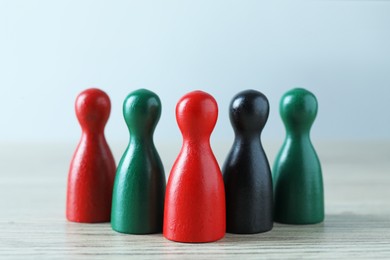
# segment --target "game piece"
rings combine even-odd
[[[159,97],[154,93],[145,89],[139,89],[129,94],[124,101],[123,108],[123,113],[130,135],[129,143],[118,166],[114,183],[111,219],[111,225],[114,230],[122,233],[137,234],[146,234],[162,232],[165,189],[166,183],[163,165],[153,142],[153,135],[157,124],[161,115],[161,103]]]
[[[82,134],[81,139],[73,156],[68,175],[66,211],[68,221],[89,223],[102,222],[106,222],[110,221],[110,217],[112,196],[112,191],[116,166],[113,156],[104,136],[104,129],[109,117],[111,107],[110,100],[107,94],[101,90],[93,88],[84,91],[78,95],[75,105],[76,113],[77,117],[82,129]]]
[[[218,115],[218,108],[215,99],[207,93],[200,91],[193,91],[183,96],[179,101],[176,107],[176,116],[177,122],[183,136],[183,144],[180,153],[177,158],[169,175],[165,200],[164,221],[163,234],[167,239],[179,242],[209,242],[219,240],[224,236],[226,227],[226,219],[225,196],[224,185],[222,175],[219,166],[210,146],[210,136],[215,126]]]
[[[234,130],[235,136],[233,145],[227,157],[222,171],[225,184],[226,198],[226,230],[230,233],[248,234],[264,232],[271,230],[273,226],[273,193],[272,178],[269,163],[261,143],[260,135],[267,121],[269,113],[269,104],[267,98],[261,93],[255,90],[247,90],[239,93],[233,98],[230,104],[230,120]]]
[[[324,218],[324,200],[322,175],[320,162],[313,146],[310,140],[310,129],[316,117],[318,104],[315,96],[310,92],[301,88],[296,88],[285,93],[280,102],[280,114],[286,129],[286,137],[283,145],[276,158],[273,170],[274,184],[274,218],[276,222],[291,224],[312,224],[322,222]]]

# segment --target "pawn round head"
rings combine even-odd
[[[236,134],[248,134],[252,133],[256,134],[260,134],[266,123],[268,118],[269,112],[269,104],[268,100],[265,95],[258,91],[254,90],[246,90],[241,92],[234,96],[230,104],[230,110],[229,112],[230,120]]]
[[[111,105],[109,97],[104,91],[95,88],[91,88],[83,91],[77,96],[75,104],[76,115],[79,121],[82,128],[86,130],[93,131],[102,131],[106,124],[110,114]]]
[[[149,134],[153,134],[155,128],[160,118],[161,114],[161,102],[158,96],[154,92],[144,89],[140,89],[130,93],[125,99],[123,105],[123,115],[130,132],[134,134],[140,135]]]
[[[195,138],[206,138],[208,140],[215,126],[217,120],[218,114],[218,108],[216,100],[209,94],[205,92],[201,91],[193,91],[183,96],[178,102],[176,108],[176,118],[180,129],[184,137]]]
[[[318,105],[316,97],[312,93],[307,90],[301,88],[297,88],[289,91],[284,94],[281,100],[280,105],[280,114],[285,125],[288,130],[301,131],[310,130],[311,127],[317,115]]]

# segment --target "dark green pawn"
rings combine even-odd
[[[129,144],[120,161],[117,170],[114,185],[111,218],[111,225],[114,230],[122,233],[137,234],[145,234],[162,232],[165,190],[166,183],[163,166],[153,141],[153,134],[161,114],[161,103],[159,97],[154,93],[145,89],[139,89],[129,94],[126,98],[123,105],[123,114],[130,133],[130,139]]]
[[[274,218],[276,222],[291,224],[312,224],[324,221],[324,201],[322,173],[319,159],[313,146],[310,140],[310,129],[316,117],[317,113],[318,105],[316,97],[310,92],[301,88],[296,88],[285,93],[280,102],[280,114],[286,129],[286,137],[283,145],[275,161],[273,170],[274,186]]]

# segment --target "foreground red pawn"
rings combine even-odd
[[[110,222],[112,192],[113,185],[116,169],[115,162],[112,154],[104,136],[104,128],[109,117],[111,107],[108,95],[104,92],[98,89],[87,89],[77,96],[75,107],[77,117],[82,129],[82,134],[81,139],[71,161],[68,177],[66,213],[68,221],[89,223],[102,222]]]
[[[170,173],[167,185],[165,200],[163,235],[168,239],[180,242],[209,242],[219,240],[224,236],[226,227],[225,195],[223,179],[219,166],[211,149],[209,139],[217,120],[218,112],[217,104],[214,98],[210,95],[201,91],[194,91],[182,97],[179,101],[176,107],[176,117],[178,124],[183,136],[183,145]]]

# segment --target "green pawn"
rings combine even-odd
[[[316,97],[310,92],[301,88],[296,88],[285,93],[280,102],[280,114],[286,129],[286,137],[283,145],[276,158],[273,170],[274,186],[274,218],[276,222],[291,224],[312,224],[324,221],[324,199],[322,173],[319,159],[313,146],[310,140],[310,129],[317,115],[318,105]]]
[[[161,103],[159,97],[154,93],[145,89],[139,89],[129,94],[126,98],[123,105],[123,114],[130,133],[130,139],[129,144],[119,163],[116,173],[113,191],[113,196],[111,216],[111,225],[114,230],[122,233],[137,234],[146,234],[162,232],[164,203],[166,181],[162,163],[154,144],[153,139],[153,134],[161,114]]]

